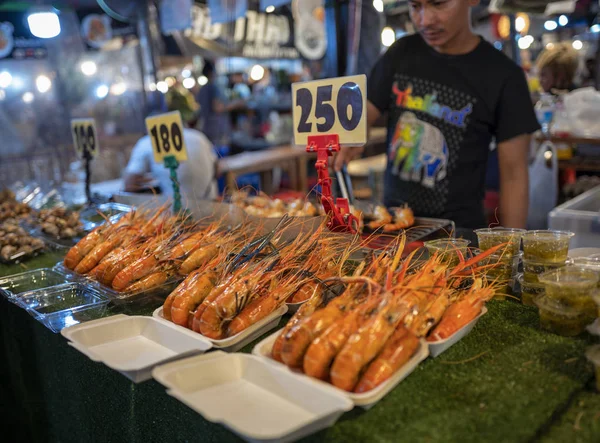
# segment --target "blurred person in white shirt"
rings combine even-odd
[[[211,200],[217,198],[218,190],[216,182],[217,172],[217,158],[214,152],[213,145],[203,133],[194,129],[184,128],[183,135],[187,150],[187,161],[180,163],[177,172],[178,180],[183,202],[197,200]],[[138,192],[143,191],[157,184],[164,196],[173,197],[173,187],[169,169],[162,164],[154,161],[153,150],[150,138],[147,134],[139,140],[134,147],[124,175],[124,191],[129,192]]]

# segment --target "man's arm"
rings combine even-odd
[[[125,170],[124,179],[124,190],[127,192],[136,192],[147,187],[148,183],[152,182],[152,178],[145,175],[151,171],[145,157],[146,150],[151,148],[149,139],[146,137],[139,140],[135,147],[133,148],[129,162]]]
[[[345,164],[361,155],[364,150],[364,146],[360,146],[358,147],[341,147],[339,152],[335,158],[334,165],[334,169],[337,171],[341,170],[344,165]],[[373,125],[380,117],[382,115],[378,108],[374,104],[367,100],[367,134]]]
[[[531,135],[521,135],[505,141],[498,144],[499,173],[500,177],[500,221],[503,227],[520,228],[526,228],[529,200],[528,191],[529,187],[528,166],[528,152]]]
[[[217,98],[212,101],[213,106],[213,110],[218,113],[228,112],[240,109],[243,109],[246,105],[246,100],[240,99],[225,103],[218,98]]]

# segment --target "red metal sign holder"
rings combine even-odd
[[[318,177],[318,183],[321,187],[321,201],[325,211],[329,219],[327,225],[330,230],[336,232],[344,232],[357,233],[359,226],[359,220],[350,212],[349,203],[346,198],[339,198],[334,202],[331,192],[331,186],[332,180],[329,174],[328,158],[340,150],[339,141],[339,137],[336,133],[330,135],[316,135],[308,136],[308,144],[306,148],[306,152],[317,152],[317,157],[316,166]]]

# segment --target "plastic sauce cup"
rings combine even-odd
[[[593,317],[584,309],[569,306],[557,300],[549,298],[548,296],[540,296],[534,300],[539,309],[540,323],[540,327],[543,329],[561,336],[576,336],[584,332],[587,325],[593,321]]]
[[[525,282],[532,283],[539,283],[539,276],[544,273],[552,271],[565,267],[566,263],[550,263],[527,260],[523,260],[523,278]]]
[[[514,284],[522,254],[520,252],[513,256],[506,254],[493,254],[487,257],[476,265],[481,268],[485,266],[483,272],[486,278],[489,282],[501,284],[496,289],[496,299],[505,299],[505,295],[512,295],[512,287]]]
[[[596,293],[598,282],[600,277],[596,272],[580,268],[574,266],[566,267],[543,274],[539,276],[540,283],[544,284],[547,298],[561,302],[566,306],[586,311],[595,317],[597,314],[597,307],[592,297]]]
[[[423,242],[430,255],[437,253],[441,256],[442,261],[450,266],[456,266],[460,261],[460,257],[458,254],[458,250],[465,258],[467,255],[467,248],[471,241],[464,239],[456,239],[451,238],[447,239],[440,239]]]
[[[521,274],[518,279],[521,289],[521,301],[523,305],[532,306],[536,306],[535,301],[538,297],[545,295],[545,286],[538,283],[530,283],[524,280],[524,278]]]
[[[556,231],[540,230],[538,231],[528,231],[523,236],[523,241],[524,259],[527,260],[548,263],[558,263],[565,262],[568,256],[569,243],[571,238],[576,234],[565,231]]]
[[[479,248],[484,251],[501,244],[508,243],[507,247],[500,250],[499,252],[504,254],[515,255],[520,251],[521,239],[526,231],[524,229],[520,229],[497,227],[492,228],[480,229],[474,231],[478,238]]]

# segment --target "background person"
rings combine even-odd
[[[457,227],[473,229],[485,226],[483,202],[487,161],[492,137],[497,141],[500,170],[500,221],[506,227],[525,228],[528,209],[528,166],[527,159],[530,135],[539,128],[530,98],[524,73],[520,67],[470,29],[470,8],[478,4],[478,0],[409,0],[409,13],[418,33],[396,41],[376,64],[368,80],[368,124],[372,125],[382,114],[388,113],[388,162],[384,182],[384,203],[388,206],[397,206],[407,202],[414,210],[416,215],[454,220]],[[335,161],[336,169],[358,154],[362,148],[342,148]]]
[[[183,201],[204,200],[214,200],[218,194],[216,182],[217,170],[217,158],[213,150],[213,146],[206,136],[199,131],[189,128],[183,128],[183,137],[186,144],[188,160],[180,164],[177,170],[180,189]],[[169,169],[154,161],[152,144],[149,136],[145,135],[136,143],[125,171],[124,180],[124,187],[126,192],[137,192],[148,188],[151,183],[157,182],[163,194],[169,197],[173,197],[173,187]]]
[[[536,63],[541,86],[544,92],[551,93],[553,89],[558,90],[566,90],[570,91],[575,89],[574,80],[578,67],[578,56],[577,52],[570,43],[564,42],[562,43],[556,43],[550,48],[544,49],[537,58]]]
[[[202,73],[208,80],[207,84],[201,87],[196,97],[196,100],[200,107],[199,114],[199,128],[213,144],[219,147],[228,144],[232,132],[230,112],[245,106],[245,100],[240,99],[228,102],[222,90],[216,83],[216,72],[214,64],[206,59]]]

